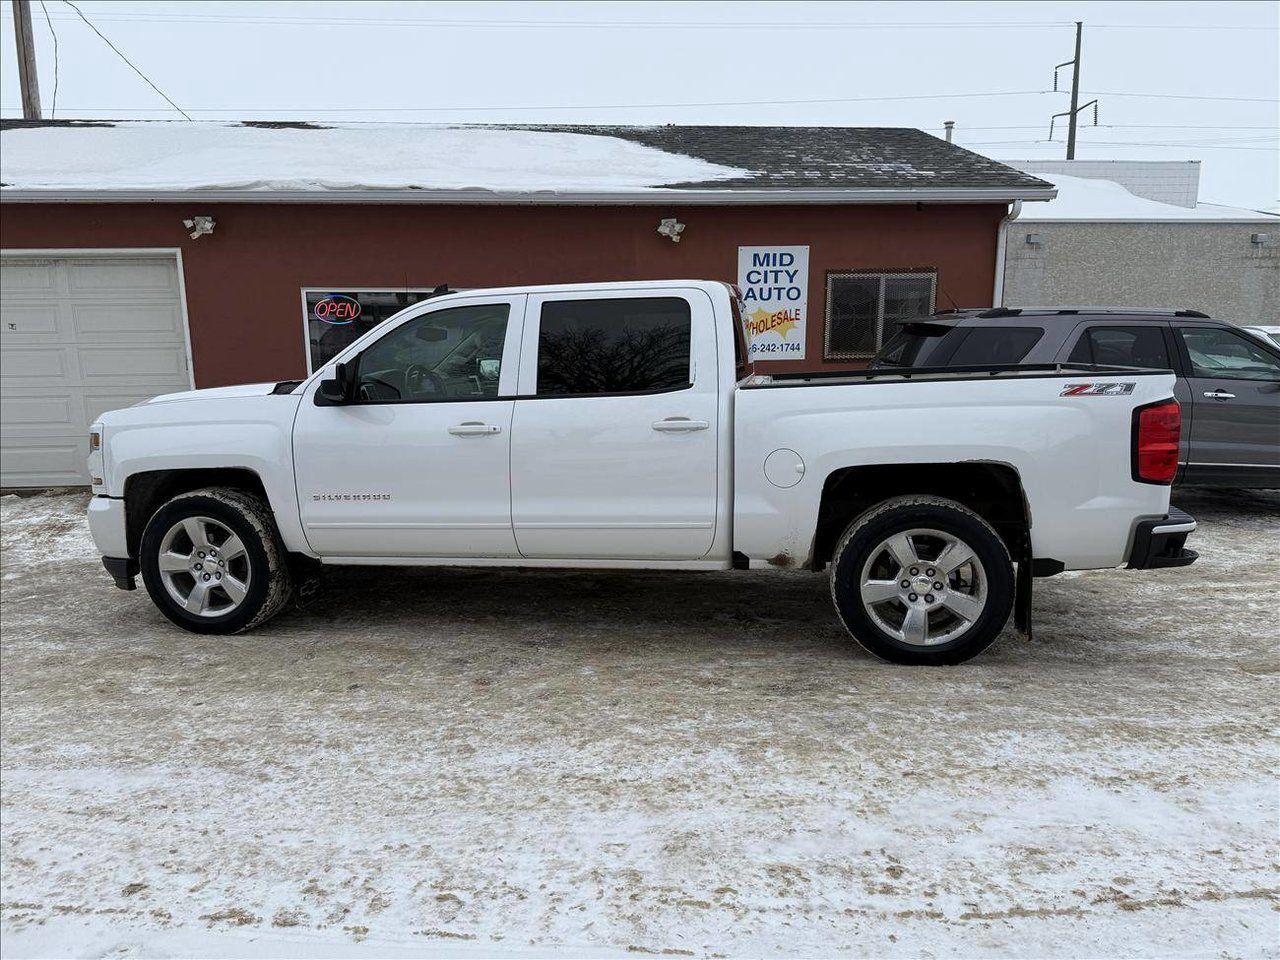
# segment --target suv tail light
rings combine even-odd
[[[1170,399],[1138,408],[1134,411],[1132,437],[1132,476],[1136,482],[1171,485],[1177,472],[1181,424],[1180,406],[1176,400]]]

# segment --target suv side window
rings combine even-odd
[[[1185,346],[1193,376],[1207,378],[1261,380],[1280,380],[1280,361],[1244,335],[1223,328],[1189,326],[1176,328]]]
[[[691,351],[692,321],[689,303],[682,297],[550,300],[542,305],[539,327],[536,392],[538,396],[640,393],[682,389],[692,384]]]
[[[1153,323],[1139,326],[1093,326],[1086,329],[1068,359],[1069,363],[1078,363],[1163,369],[1173,368],[1164,337],[1163,324]]]
[[[417,402],[497,396],[504,343],[510,307],[507,303],[464,306],[431,312],[404,323],[365,349],[359,356],[357,372],[357,396],[364,402]]]
[[[945,362],[947,366],[1013,365],[1021,362],[1043,335],[1043,329],[1039,327],[983,327],[968,328],[950,356]]]

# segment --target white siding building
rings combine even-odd
[[[1193,194],[1199,179],[1198,163],[1177,161],[1025,161],[1011,164],[1055,183],[1059,197],[1047,203],[1025,205],[1020,216],[1008,224],[1005,240],[1005,268],[1002,303],[1007,306],[1096,305],[1193,309],[1240,324],[1275,324],[1280,316],[1280,217],[1265,212],[1197,202]]]

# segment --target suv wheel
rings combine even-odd
[[[155,512],[144,530],[140,547],[140,563],[143,580],[154,603],[171,621],[195,633],[228,634],[253,628],[281,611],[292,593],[292,582],[270,511],[260,497],[232,488],[207,488],[175,496]]]
[[[1009,617],[1014,595],[1014,575],[1009,553],[999,535],[984,519],[958,503],[934,496],[899,497],[879,504],[852,522],[835,548],[831,570],[831,590],[836,609],[847,630],[869,653],[891,662],[915,665],[943,665],[965,662],[982,652],[995,640]]]

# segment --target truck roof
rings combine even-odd
[[[571,293],[589,291],[625,291],[699,288],[710,292],[727,289],[727,281],[687,279],[667,280],[641,280],[529,285],[451,290],[438,299],[529,293],[535,294],[554,293]]]

